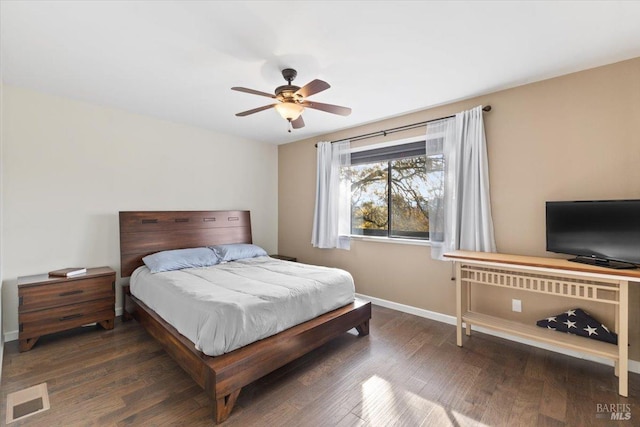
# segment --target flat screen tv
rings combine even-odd
[[[573,261],[613,268],[637,268],[640,264],[640,200],[604,200],[602,201],[551,201],[546,203],[546,241],[547,251],[578,256]]]

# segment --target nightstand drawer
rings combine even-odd
[[[86,324],[100,321],[115,317],[115,311],[114,305],[112,297],[99,300],[75,304],[44,310],[35,311],[24,313],[20,315],[19,338],[23,339],[55,332],[72,328]]]
[[[19,312],[24,313],[30,311],[44,308],[57,307],[86,301],[90,301],[105,298],[115,298],[115,293],[113,286],[113,277],[106,276],[80,280],[76,280],[59,283],[40,286],[21,287],[19,290]]]
[[[21,352],[30,350],[36,343],[40,336],[69,329],[96,322],[103,328],[107,330],[113,329],[115,317],[115,271],[109,267],[88,268],[85,274],[66,278],[62,277],[52,277],[47,274],[18,277],[19,335],[19,348]]]

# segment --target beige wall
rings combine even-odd
[[[277,146],[257,143],[209,131],[5,85],[2,134],[4,147],[2,162],[4,181],[2,196],[4,223],[2,227],[4,330],[13,338],[17,329],[17,277],[44,272],[63,267],[108,265],[119,271],[118,210],[186,210],[251,209],[254,242],[273,252],[277,250]],[[118,295],[117,307],[121,306]]]
[[[279,146],[279,224],[278,247],[281,254],[296,256],[303,262],[341,267],[353,273],[359,293],[449,315],[455,315],[454,294],[450,263],[431,260],[429,247],[353,241],[351,251],[313,249],[310,243],[315,191],[315,142],[322,140],[333,140],[445,116],[479,105],[492,105],[493,111],[484,114],[489,155],[492,207],[497,245],[499,252],[543,256],[555,256],[545,252],[544,203],[549,200],[640,198],[640,57],[632,60],[526,85],[332,134]],[[576,303],[565,300],[485,289],[475,303],[477,309],[527,322],[573,307]],[[637,302],[640,298],[637,286],[631,286],[631,358],[640,360],[640,316]],[[416,133],[412,131],[364,141],[358,144],[370,144],[404,138]],[[612,313],[581,303],[582,307],[612,323]],[[510,312],[512,298],[523,299],[523,313]]]

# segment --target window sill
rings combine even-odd
[[[381,243],[387,243],[408,245],[423,246],[431,246],[430,241],[426,240],[407,239],[399,238],[379,237],[373,236],[351,235],[349,237],[353,240],[372,242]]]

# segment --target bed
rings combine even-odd
[[[371,315],[371,304],[359,299],[270,336],[221,355],[209,356],[198,349],[196,345],[142,301],[131,294],[129,286],[124,286],[124,305],[123,320],[134,318],[156,339],[182,368],[205,390],[212,402],[213,419],[219,424],[227,419],[231,412],[242,387],[279,368],[353,328],[362,336],[368,335]],[[120,212],[121,277],[128,277],[143,264],[142,259],[146,255],[165,250],[235,243],[252,243],[250,216],[249,211],[138,211],[134,212]],[[251,262],[269,264],[268,260],[256,260]]]

